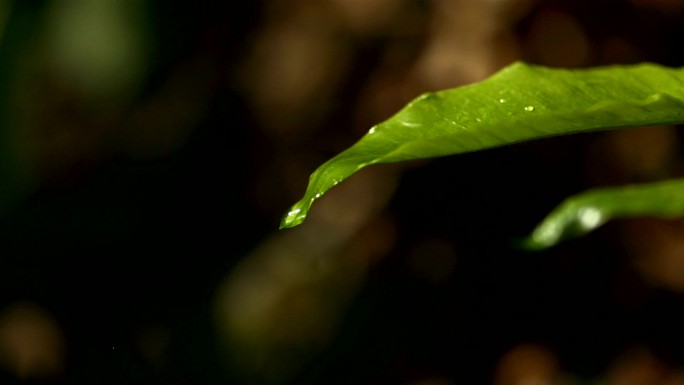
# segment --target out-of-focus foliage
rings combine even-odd
[[[673,218],[681,215],[684,211],[684,180],[670,180],[651,184],[627,186],[614,188],[595,189],[569,198],[546,217],[543,222],[538,225],[525,243],[526,246],[534,249],[547,247],[555,244],[565,238],[583,235],[597,228],[613,218],[620,218],[642,216]]]

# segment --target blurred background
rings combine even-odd
[[[564,197],[590,187],[657,180],[684,175],[680,131],[668,126],[556,138],[471,154],[366,169],[321,198],[304,226],[278,232],[279,217],[303,194],[309,173],[419,94],[478,81],[515,60],[571,68],[648,61],[674,66],[684,65],[684,0],[297,0],[192,2],[163,0],[0,0],[0,384],[322,384],[493,385],[592,384],[627,385],[684,384],[684,269],[684,220],[633,219],[608,224],[593,234],[540,253],[526,253],[512,246]]]

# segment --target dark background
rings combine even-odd
[[[684,29],[684,1],[363,0],[190,2],[150,0],[3,1],[0,10],[0,384],[534,384],[538,383],[677,384],[684,382],[684,319],[678,309],[684,301],[684,222],[643,218],[613,222],[586,237],[537,253],[524,252],[514,245],[563,198],[593,186],[652,181],[682,175],[679,131],[674,127],[655,127],[557,138],[476,153],[365,170],[332,191],[313,208],[312,217],[296,230],[276,231],[281,214],[303,193],[309,173],[420,93],[476,82],[515,60],[571,68],[650,61],[672,66],[683,65],[680,38]]]

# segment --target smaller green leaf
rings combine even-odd
[[[671,218],[684,214],[684,178],[648,184],[593,189],[568,198],[550,213],[534,230],[524,243],[524,246],[530,249],[543,249],[554,245],[565,239],[583,235],[594,230],[612,219],[640,216],[651,216],[663,218]]]

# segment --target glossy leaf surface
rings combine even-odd
[[[588,131],[684,122],[684,71],[650,64],[604,67],[582,70],[555,69],[521,63],[515,63],[480,83],[420,96],[389,119],[372,128],[357,143],[320,166],[311,176],[304,197],[291,208],[281,221],[281,228],[293,227],[304,221],[314,201],[331,188],[365,166],[470,152],[545,137]]]
[[[669,218],[684,214],[684,179],[678,179],[648,184],[594,189],[568,198],[548,215],[535,229],[532,234],[525,242],[525,246],[532,249],[539,249],[552,246],[565,239],[583,235],[599,227],[611,219],[641,216],[651,216]]]

